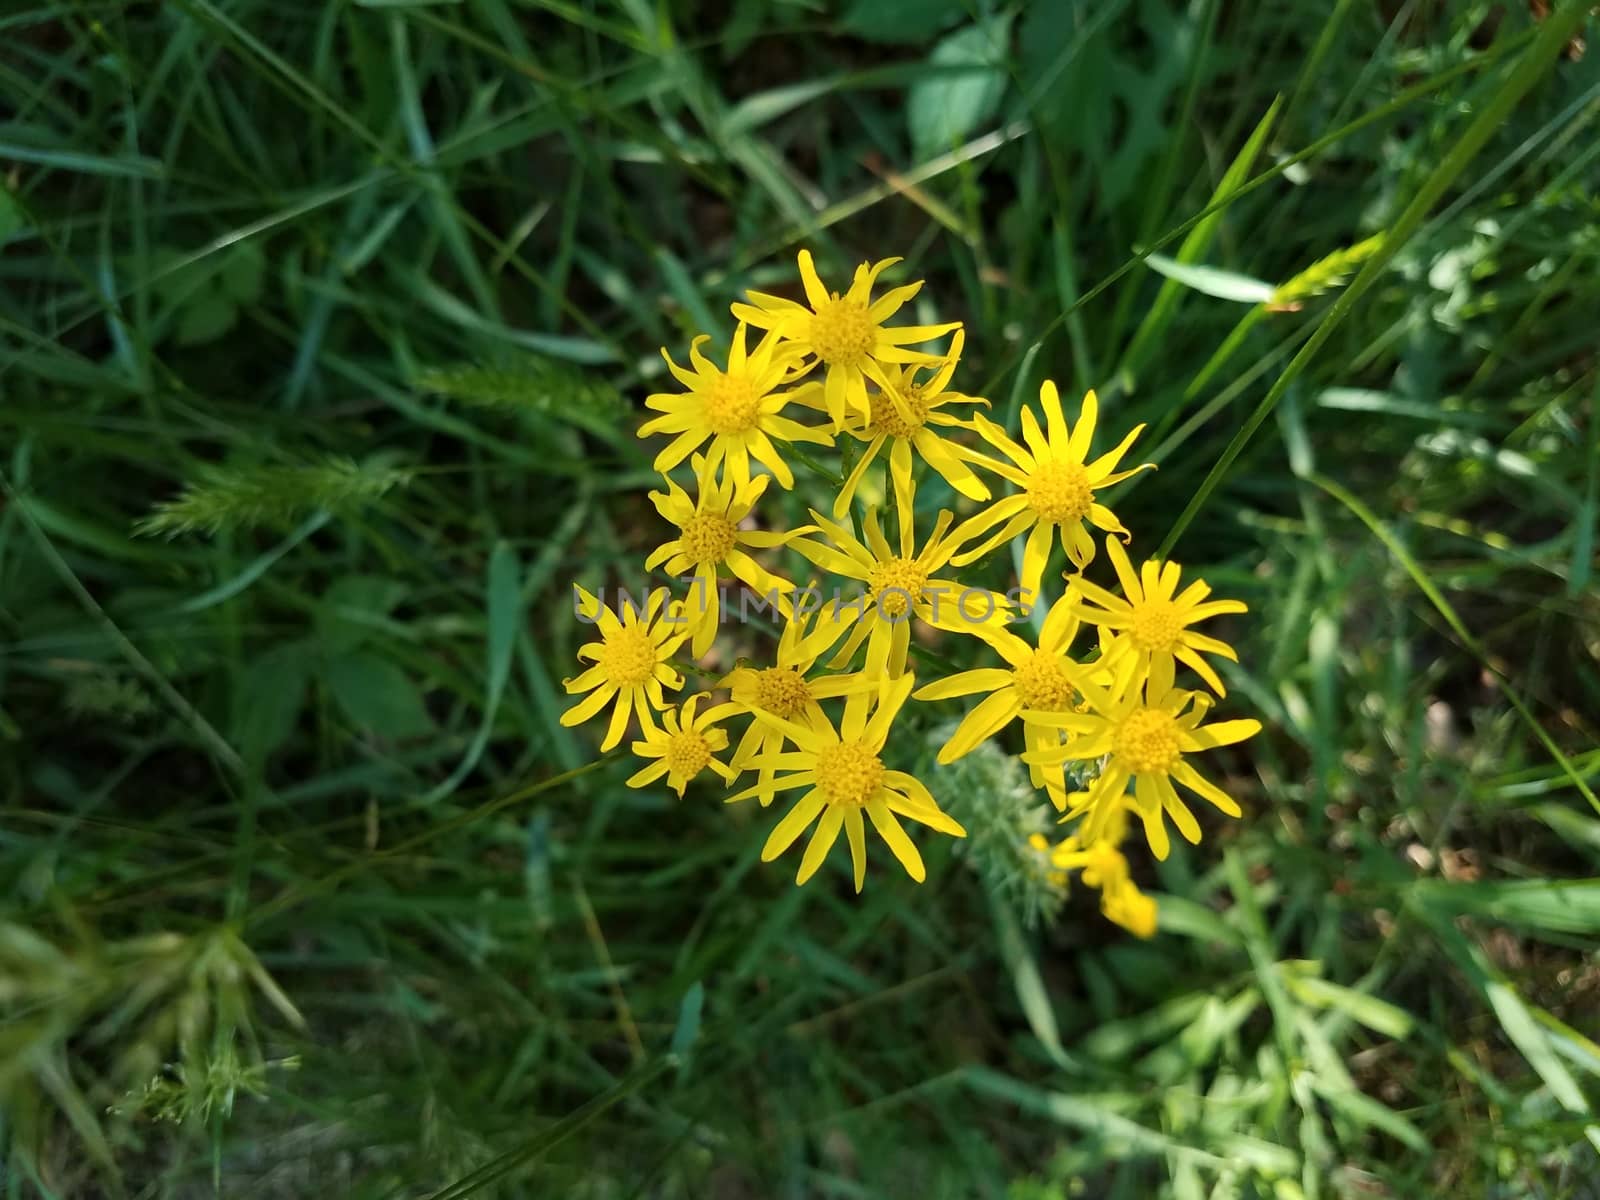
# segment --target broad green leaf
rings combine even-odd
[[[221,290],[233,300],[240,304],[252,304],[258,299],[262,291],[266,265],[264,252],[256,240],[236,243],[231,249],[218,280]]]
[[[325,592],[315,614],[315,626],[324,652],[339,653],[354,650],[383,629],[384,620],[404,599],[409,589],[404,582],[386,577],[359,574],[340,578]]]
[[[325,677],[334,698],[347,717],[355,724],[381,737],[395,739],[417,736],[429,732],[433,727],[418,690],[396,664],[364,652],[340,654],[326,664]]]
[[[187,303],[180,313],[175,331],[177,341],[183,345],[200,345],[217,340],[232,328],[238,318],[238,310],[234,303],[218,293],[207,292]]]
[[[939,43],[930,56],[930,63],[943,67],[970,67],[970,73],[934,75],[911,86],[907,98],[907,113],[914,154],[921,160],[947,152],[967,138],[995,114],[1006,85],[1005,62],[1011,17],[1001,16],[956,32]]]
[[[276,646],[248,663],[238,676],[231,726],[231,738],[246,759],[260,761],[284,743],[293,729],[304,701],[312,657],[311,648],[302,641]]]
[[[853,0],[840,22],[841,31],[864,39],[893,43],[926,43],[944,28],[968,13],[970,7],[962,0]]]

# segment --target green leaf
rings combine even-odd
[[[1332,1008],[1374,1031],[1394,1039],[1402,1039],[1410,1035],[1415,1023],[1414,1018],[1402,1008],[1363,992],[1312,976],[1288,974],[1284,978],[1290,991],[1303,1002],[1317,1008]]]
[[[1000,954],[1011,975],[1016,994],[1030,1028],[1041,1043],[1059,1063],[1067,1063],[1068,1057],[1061,1042],[1058,1025],[1049,994],[1037,965],[1025,942],[1016,917],[1005,903],[991,896],[990,908],[993,915]]]
[[[325,671],[326,681],[338,705],[353,723],[381,737],[397,739],[421,735],[430,731],[434,724],[425,709],[419,691],[394,663],[369,654],[357,652],[340,655],[328,662]]]
[[[1195,264],[1185,264],[1158,254],[1151,254],[1144,260],[1150,267],[1165,277],[1203,293],[1217,298],[1248,303],[1263,303],[1274,295],[1275,287],[1260,280],[1218,268]]]
[[[1219,914],[1212,909],[1186,897],[1162,893],[1157,896],[1159,931],[1188,937],[1200,941],[1214,941],[1236,948],[1244,945],[1242,935]]]
[[[959,31],[942,40],[929,57],[931,64],[943,67],[971,67],[970,72],[934,75],[911,86],[907,96],[907,114],[914,152],[920,159],[943,153],[962,142],[997,111],[1007,78],[1002,68],[1009,38],[1010,16],[1004,16]]]
[[[924,43],[968,11],[965,0],[854,0],[840,22],[841,31],[864,39],[892,43]]]
[[[1600,879],[1579,880],[1537,880],[1466,883],[1428,881],[1415,884],[1412,891],[1417,901],[1442,913],[1466,915],[1553,932],[1585,935],[1600,934]]]
[[[1432,1145],[1414,1125],[1386,1106],[1352,1087],[1342,1086],[1311,1074],[1309,1083],[1313,1091],[1324,1099],[1336,1111],[1359,1125],[1380,1130],[1420,1153],[1431,1153]]]
[[[1560,1058],[1540,1021],[1508,981],[1493,967],[1480,947],[1462,934],[1449,916],[1422,903],[1417,909],[1434,931],[1441,944],[1476,987],[1493,1010],[1505,1034],[1543,1081],[1558,1103],[1570,1111],[1584,1113],[1589,1111],[1587,1100]]]
[[[65,149],[26,145],[13,141],[0,142],[0,161],[28,162],[59,170],[105,176],[157,180],[164,178],[164,168],[160,160],[140,155],[102,156]],[[8,126],[8,133],[20,132],[16,126]]]
[[[701,981],[696,980],[684,995],[679,1007],[679,1012],[670,1047],[672,1053],[685,1059],[689,1050],[696,1040],[700,1031],[704,998],[704,988]]]
[[[1126,368],[1137,373],[1153,354],[1181,305],[1182,293],[1179,280],[1173,276],[1163,284],[1125,352],[1123,362]],[[1212,195],[1213,204],[1240,191],[1248,178],[1252,167],[1274,126],[1280,106],[1280,100],[1274,100],[1223,174]],[[1204,218],[1186,235],[1177,252],[1174,263],[1192,266],[1208,252],[1221,227],[1227,210],[1219,210]]]
[[[176,328],[176,340],[183,345],[201,345],[215,340],[229,331],[236,322],[238,311],[234,303],[218,294],[202,294],[181,310]]]
[[[292,732],[303,703],[309,674],[310,648],[305,642],[292,642],[277,646],[251,661],[238,676],[233,707],[232,738],[246,759],[260,761],[284,743]]]
[[[352,575],[340,579],[325,592],[315,615],[316,630],[324,650],[331,653],[341,653],[354,650],[383,628],[383,619],[401,603],[409,589],[404,582],[374,575]]]
[[[0,247],[4,246],[14,235],[27,227],[26,219],[22,210],[5,187],[0,183]]]
[[[262,291],[265,271],[265,256],[257,241],[244,241],[234,245],[220,274],[219,283],[221,290],[240,305],[253,303],[259,298]]]
[[[513,652],[521,627],[524,607],[522,568],[515,549],[502,539],[496,543],[489,560],[486,585],[488,634],[485,695],[479,728],[460,765],[425,798],[430,803],[443,798],[455,790],[477,764],[488,743],[509,675]]]
[[[1089,1094],[1078,1095],[1057,1091],[1042,1090],[985,1067],[973,1067],[966,1071],[967,1083],[977,1092],[1070,1127],[1079,1129],[1095,1138],[1126,1145],[1125,1157],[1167,1154],[1216,1167],[1224,1166],[1224,1160],[1121,1115],[1111,1106],[1117,1097]]]

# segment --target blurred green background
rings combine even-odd
[[[167,4],[8,0],[0,17],[0,1177],[6,1197],[1007,1197],[1600,1197],[1600,750],[1600,622],[1595,533],[1600,491],[1600,46],[1586,3],[1455,0],[739,0],[715,4],[637,0],[171,0]],[[1258,715],[1266,731],[1213,764],[1246,811],[1135,874],[1161,901],[1161,933],[1142,943],[1101,919],[1087,890],[1060,895],[1019,847],[1050,820],[1005,753],[929,766],[957,705],[908,708],[896,744],[974,836],[924,840],[926,886],[877,868],[858,899],[837,860],[804,890],[756,857],[775,812],[624,786],[627,755],[593,763],[597,731],[556,725],[579,642],[569,586],[630,583],[664,530],[643,494],[655,479],[634,427],[665,373],[656,348],[732,332],[727,304],[751,286],[792,292],[799,246],[834,279],[865,257],[905,256],[894,280],[928,279],[914,317],[967,323],[961,390],[988,395],[1002,419],[1045,378],[1102,396],[1105,442],[1144,420],[1147,472],[1116,500],[1143,554],[1177,531],[1173,554],[1252,612],[1230,622],[1229,716]],[[805,469],[763,512],[791,525],[832,493]],[[708,670],[766,651],[760,627],[731,631]],[[969,508],[930,477],[921,503]]]

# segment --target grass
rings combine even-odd
[[[181,0],[166,5],[27,2],[0,19],[0,934],[0,1180],[7,1196],[696,1197],[1593,1197],[1599,1172],[1600,610],[1595,583],[1600,391],[1593,329],[1600,273],[1600,28],[1582,5],[1114,1],[1104,5],[858,0],[832,5]],[[732,332],[726,305],[748,287],[787,288],[802,244],[834,275],[866,257],[904,255],[898,279],[928,278],[918,317],[967,323],[962,385],[1011,415],[1045,377],[1100,393],[1110,436],[1145,421],[1147,473],[1116,497],[1125,523],[1249,606],[1227,703],[1268,728],[1224,764],[1247,815],[1134,870],[1161,901],[1160,935],[1135,941],[1033,870],[1019,843],[1048,824],[1015,761],[998,751],[930,767],[958,704],[910,709],[902,741],[973,837],[930,848],[926,886],[877,871],[857,898],[837,862],[803,890],[757,857],[769,821],[713,793],[626,789],[627,761],[556,723],[579,642],[569,583],[623,584],[660,533],[637,415],[664,372],[655,348]],[[838,466],[824,455],[770,511],[796,524]],[[733,632],[713,673],[765,645],[755,625]]]

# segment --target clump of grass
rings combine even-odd
[[[176,497],[164,502],[134,526],[136,534],[173,536],[200,531],[215,533],[226,528],[285,527],[308,512],[320,510],[333,514],[346,514],[412,481],[411,470],[354,461],[348,458],[329,457],[317,463],[287,466],[273,465],[207,468]]]
[[[627,411],[617,387],[593,374],[549,358],[524,355],[489,364],[471,363],[432,367],[418,371],[413,380],[418,388],[468,405],[561,418],[582,426],[614,429]]]

